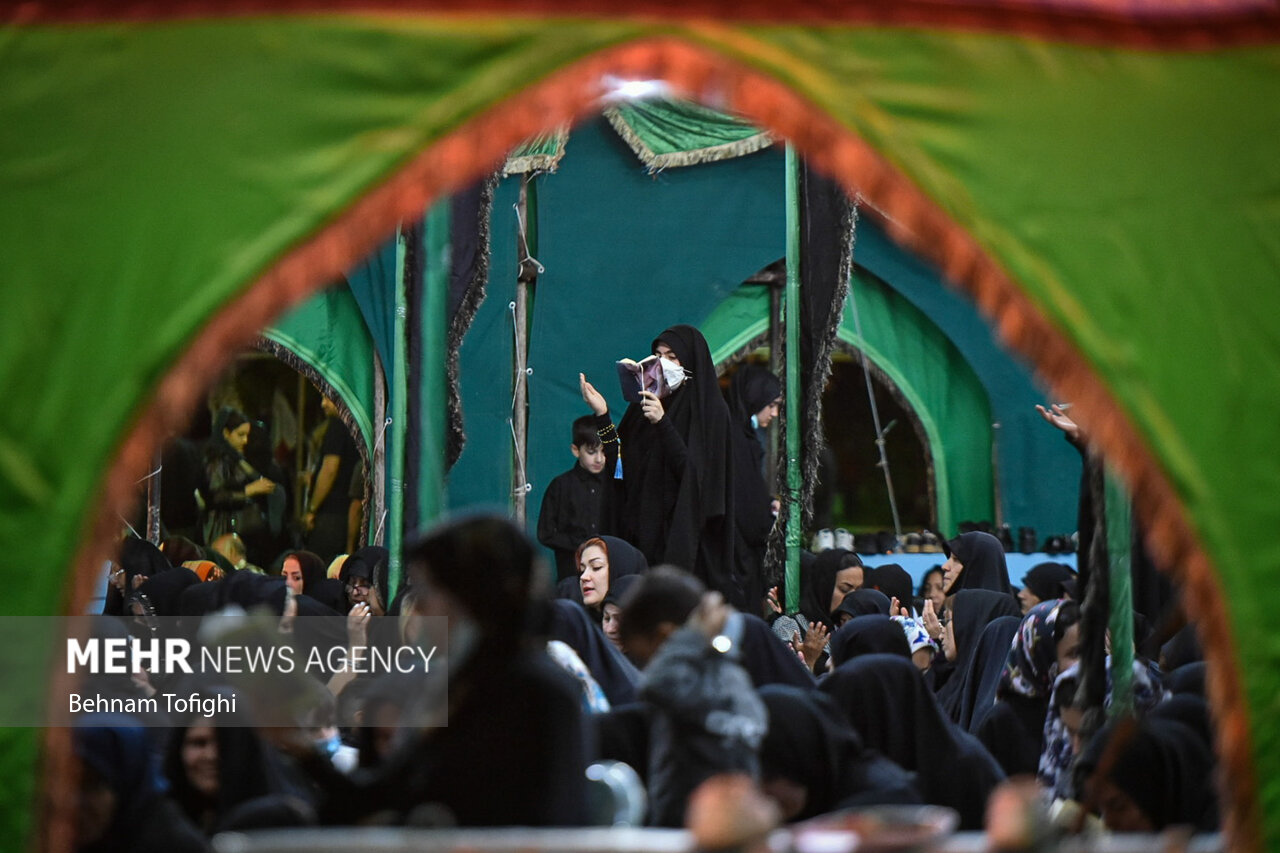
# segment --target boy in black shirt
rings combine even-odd
[[[553,479],[544,494],[538,522],[537,539],[556,553],[557,581],[579,574],[575,559],[576,549],[584,540],[601,535],[614,535],[617,527],[617,502],[614,477],[618,456],[617,435],[603,397],[580,373],[580,386],[583,397],[595,414],[578,418],[573,422],[571,450],[577,461],[574,467]]]

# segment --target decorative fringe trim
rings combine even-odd
[[[1128,484],[1153,557],[1182,585],[1189,617],[1199,625],[1209,666],[1208,689],[1218,725],[1218,748],[1228,809],[1224,816],[1225,846],[1236,851],[1262,850],[1260,802],[1251,751],[1250,719],[1223,593],[1197,532],[1164,471],[1109,392],[1064,333],[1054,326],[974,239],[870,145],[776,79],[723,56],[704,44],[695,45],[669,36],[644,39],[612,47],[562,68],[442,137],[312,235],[303,238],[245,290],[219,308],[145,397],[87,511],[63,612],[84,612],[104,557],[114,552],[117,514],[129,511],[133,486],[170,430],[181,430],[188,413],[237,350],[250,343],[255,332],[303,298],[324,287],[380,245],[401,219],[412,220],[433,200],[466,185],[500,164],[510,149],[540,129],[590,114],[602,93],[598,84],[605,74],[664,79],[695,98],[715,99],[793,143],[813,165],[840,181],[851,198],[864,197],[889,215],[883,225],[896,242],[928,260],[971,296],[1005,343],[1034,363],[1058,398],[1072,400],[1079,419]],[[69,828],[74,826],[74,805],[55,792],[70,790],[75,768],[69,727],[45,729],[41,822],[36,845],[58,851],[70,849]],[[70,676],[55,669],[50,678],[49,701],[72,690]]]
[[[473,276],[454,315],[450,321],[446,345],[447,413],[446,457],[445,470],[450,470],[460,457],[466,442],[465,426],[460,391],[460,349],[462,342],[487,294],[487,285],[491,261],[491,216],[494,197],[499,180],[498,174],[491,174],[483,182],[477,220],[477,260]]]
[[[542,153],[518,155],[513,155],[506,160],[502,170],[502,176],[508,176],[540,171],[542,172],[555,173],[561,160],[564,156],[569,132],[568,126],[563,125],[554,131],[550,136],[556,140],[556,148],[550,153]]]
[[[772,135],[763,131],[738,141],[685,151],[656,154],[632,127],[619,108],[611,107],[604,110],[603,114],[610,124],[652,174],[663,169],[696,165],[727,160],[758,152],[773,145],[775,141]]]

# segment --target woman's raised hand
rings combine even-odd
[[[580,391],[583,399],[596,415],[602,415],[608,412],[608,406],[607,402],[601,393],[590,383],[586,380],[584,372],[579,374],[580,384]]]

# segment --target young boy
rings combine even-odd
[[[556,553],[557,581],[578,575],[575,557],[577,548],[584,540],[601,535],[614,535],[617,527],[617,499],[614,475],[618,458],[617,436],[603,396],[580,373],[580,384],[583,396],[595,414],[578,418],[573,422],[571,451],[577,461],[574,467],[553,479],[544,494],[537,529],[538,540]]]

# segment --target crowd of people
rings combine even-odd
[[[588,765],[620,761],[640,780],[639,812],[649,826],[683,826],[699,786],[727,775],[747,780],[766,799],[771,820],[794,823],[855,806],[932,803],[956,810],[961,829],[982,829],[993,793],[1018,776],[1037,780],[1036,800],[1063,825],[1097,823],[1118,831],[1153,831],[1184,824],[1203,831],[1217,828],[1212,722],[1204,698],[1204,666],[1189,627],[1154,659],[1137,654],[1131,667],[1131,708],[1098,729],[1098,715],[1082,705],[1081,610],[1074,571],[1054,562],[1035,567],[1014,590],[998,538],[975,530],[944,543],[946,561],[916,584],[900,565],[864,566],[857,553],[835,548],[802,557],[796,611],[786,609],[786,589],[766,588],[760,567],[778,508],[764,477],[761,431],[778,412],[780,385],[763,367],[740,368],[723,397],[705,340],[692,326],[674,326],[655,338],[652,351],[668,364],[662,391],[642,391],[615,427],[604,396],[582,375],[578,381],[589,414],[572,423],[574,466],[547,489],[536,536],[555,552],[555,580],[542,577],[536,545],[508,519],[480,515],[449,521],[405,545],[405,576],[393,585],[387,550],[369,546],[331,560],[308,550],[288,550],[275,570],[259,573],[175,541],[162,550],[134,537],[123,542],[99,630],[153,634],[166,616],[191,635],[210,615],[230,608],[267,613],[286,643],[354,650],[376,643],[439,647],[443,658],[427,670],[374,677],[336,667],[315,676],[322,689],[293,728],[227,724],[202,718],[85,717],[74,736],[83,767],[79,843],[83,850],[206,850],[210,835],[227,829],[313,825],[606,826],[618,810],[590,788]],[[210,454],[212,512],[224,512],[271,491],[242,461],[241,424],[231,417],[219,427],[226,446]],[[447,680],[446,726],[425,724],[418,703],[430,678]],[[121,696],[155,693],[158,679],[141,671],[108,687]],[[335,635],[296,628],[308,614],[328,614],[346,625]]]

